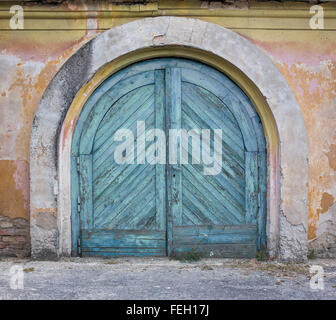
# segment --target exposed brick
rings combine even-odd
[[[15,239],[15,241],[20,243],[22,242],[26,243],[24,242],[27,242],[28,239],[26,237],[22,236],[16,236]]]
[[[15,237],[11,236],[2,236],[2,241],[5,242],[15,242]]]
[[[0,249],[2,249],[8,246],[8,244],[4,243],[0,243]]]
[[[8,229],[0,229],[0,236],[7,236],[7,235],[9,236],[14,235],[12,230]]]
[[[9,228],[13,227],[13,224],[9,222],[5,221],[1,221],[3,222],[0,222],[0,228]]]
[[[8,245],[8,249],[23,249],[27,247],[28,246],[24,243],[9,243]]]
[[[0,215],[0,256],[6,256],[17,257],[21,258],[30,256],[30,229],[29,222],[22,218],[18,218],[12,219],[8,217]]]
[[[28,236],[29,233],[28,230],[20,229],[9,228],[7,229],[0,229],[0,236]]]
[[[29,230],[29,222],[26,220],[22,218],[17,218],[12,221],[15,227],[22,229]]]

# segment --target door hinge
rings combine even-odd
[[[77,251],[78,255],[81,255],[81,243],[80,236],[77,240]]]
[[[81,208],[81,199],[79,195],[77,198],[77,210],[78,214],[80,214]]]
[[[77,173],[80,173],[80,157],[76,157],[76,161]]]

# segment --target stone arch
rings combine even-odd
[[[267,142],[268,156],[267,242],[269,255],[289,260],[304,260],[307,252],[307,210],[308,152],[306,128],[300,109],[287,83],[278,69],[272,62],[269,57],[248,40],[233,32],[217,25],[194,19],[174,17],[158,17],[139,20],[116,27],[96,37],[79,49],[62,67],[50,83],[41,100],[35,116],[31,134],[31,156],[30,160],[31,186],[31,223],[32,257],[37,258],[56,258],[61,255],[71,255],[71,240],[70,163],[71,141],[77,118],[85,102],[92,92],[111,74],[134,62],[155,57],[174,56],[198,60],[211,66],[226,74],[246,93],[253,103],[262,121]],[[57,214],[57,225],[53,226],[40,224],[39,219],[41,212],[46,217]]]

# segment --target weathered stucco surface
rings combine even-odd
[[[239,7],[240,17],[233,8],[221,5],[209,5],[199,1],[173,2],[163,1],[145,6],[119,6],[100,3],[91,8],[90,16],[86,11],[88,6],[65,3],[61,8],[64,12],[63,18],[38,19],[51,9],[47,6],[40,7],[41,13],[34,12],[34,7],[26,8],[25,31],[9,30],[9,7],[0,7],[1,12],[8,15],[8,19],[1,19],[0,55],[0,215],[11,218],[21,218],[29,220],[29,155],[30,133],[34,116],[44,91],[62,65],[81,47],[98,33],[121,24],[148,16],[176,14],[196,17],[228,28],[248,39],[265,52],[279,69],[293,92],[299,105],[307,128],[309,154],[309,178],[307,182],[309,193],[307,201],[308,213],[308,232],[310,248],[322,254],[330,255],[335,254],[336,233],[335,220],[336,176],[336,52],[335,22],[336,8],[333,4],[325,5],[325,30],[310,30],[309,25],[309,5],[264,4],[248,9],[243,0]],[[57,218],[57,208],[54,198],[35,207],[31,217],[37,218],[36,228],[47,227],[48,238],[57,240],[58,235],[50,226],[57,224],[51,216],[45,217],[49,212]],[[122,41],[127,47],[128,39],[121,33],[117,41]],[[41,153],[53,152],[40,142]],[[40,192],[41,198],[47,190],[42,188],[31,192]],[[292,215],[289,221],[295,225],[297,216]],[[299,13],[289,20],[286,16],[293,15],[293,11]],[[52,181],[56,178],[45,176],[45,180]],[[160,44],[160,35],[157,36],[155,44]],[[264,8],[274,10],[267,15]],[[283,11],[281,16],[273,13],[277,13],[276,9]],[[251,19],[246,17],[244,12],[249,12]],[[112,10],[103,14],[101,9]],[[84,9],[82,13],[76,13],[77,9]],[[293,242],[289,237],[285,242]]]
[[[301,35],[296,34],[279,43],[273,39],[253,39],[256,43],[268,52],[285,77],[294,93],[302,111],[307,129],[309,144],[309,177],[308,186],[309,190],[308,205],[308,219],[309,223],[308,236],[310,249],[323,256],[335,256],[336,250],[335,204],[336,196],[336,85],[336,38],[325,31],[323,39],[320,33],[308,33],[301,32]]]

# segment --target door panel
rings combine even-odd
[[[82,210],[82,253],[88,255],[166,255],[165,206],[161,204],[166,200],[162,195],[166,190],[159,184],[164,184],[164,180],[160,182],[160,169],[146,162],[138,164],[139,158],[144,158],[151,144],[147,141],[138,153],[136,133],[138,121],[143,121],[147,130],[154,129],[158,124],[158,120],[156,114],[160,110],[155,107],[162,98],[158,89],[163,83],[154,83],[132,89],[121,97],[109,108],[100,122],[95,134],[92,149],[92,154],[80,156],[81,175],[86,177],[81,185],[82,203],[86,206]],[[129,145],[129,153],[122,154],[124,164],[116,161],[115,154],[122,141],[116,141],[115,136],[119,129],[126,129],[133,133]],[[85,168],[86,162],[82,162],[83,157],[90,159],[90,174]],[[156,75],[156,82],[162,81],[163,76]],[[85,186],[90,183],[91,188],[87,192]],[[91,201],[88,195],[91,191]],[[89,200],[91,207],[87,206]]]
[[[173,225],[182,221],[182,205],[181,201],[182,193],[182,179],[181,168],[178,162],[178,155],[180,151],[179,143],[176,148],[172,148],[173,151],[168,152],[167,179],[167,251],[170,256],[173,252]],[[165,73],[166,91],[166,125],[168,130],[171,129],[175,130],[181,128],[181,68],[167,68]],[[168,150],[172,144],[170,140],[169,143]]]
[[[247,256],[255,256],[256,250],[255,244],[257,231],[256,222],[252,214],[247,216],[246,207],[250,205],[250,212],[256,213],[257,208],[251,206],[256,202],[250,199],[257,193],[255,188],[258,181],[258,167],[253,166],[254,163],[248,152],[248,162],[254,175],[248,177],[250,182],[247,196],[246,197],[245,157],[246,159],[243,137],[238,123],[234,116],[223,102],[211,92],[193,83],[194,79],[181,82],[181,114],[181,128],[188,131],[196,128],[200,133],[202,129],[221,129],[222,135],[222,148],[221,171],[215,175],[208,175],[204,174],[205,163],[192,164],[192,141],[188,142],[188,163],[181,166],[181,172],[182,185],[179,200],[183,219],[173,217],[173,247],[172,251],[176,254],[192,250],[201,252],[205,255],[218,256],[224,253],[217,250],[222,245],[241,248],[242,244],[246,244],[244,251]],[[210,154],[214,152],[213,139],[210,139],[210,145],[202,138],[200,152],[200,156],[203,161],[203,144],[207,143]],[[198,72],[193,72],[196,78]]]
[[[260,120],[247,98],[236,85],[223,75],[211,68],[189,60],[165,58],[146,61],[129,67],[110,78],[89,99],[80,116],[74,135],[73,148],[72,175],[73,208],[77,209],[80,217],[79,230],[76,216],[73,217],[73,234],[79,239],[74,243],[74,254],[111,256],[118,255],[162,255],[183,254],[192,250],[208,256],[221,257],[254,257],[258,248],[265,244],[266,178],[266,157],[265,142]],[[200,161],[193,161],[194,140],[189,137],[186,145],[181,137],[172,149],[171,131],[183,129],[187,133],[197,130],[202,138],[203,130],[210,131],[210,140],[200,139],[199,151]],[[161,129],[166,138],[166,163],[149,163],[148,156],[158,139],[145,133],[152,129]],[[221,129],[221,155],[216,161],[220,170],[214,174],[205,173],[210,164],[203,163],[208,149],[214,155],[214,129]],[[124,136],[116,141],[116,135],[122,129],[132,133],[127,145]],[[115,152],[122,154],[123,164],[115,160]],[[139,125],[140,121],[145,125],[146,132],[137,136],[144,128]],[[128,147],[120,153],[122,143]],[[181,161],[184,154],[187,163]]]
[[[93,184],[94,210],[95,228],[101,229],[111,228],[130,229],[155,228],[155,211],[155,170],[154,166],[147,164],[136,164],[137,160],[137,149],[130,155],[134,164],[122,164],[115,162],[114,155],[116,148],[120,145],[120,141],[114,141],[114,135],[118,129],[128,129],[136,133],[137,121],[144,121],[148,129],[154,129],[154,85],[149,85],[135,90],[126,95],[115,104],[107,113],[99,126],[94,143],[93,164]],[[123,108],[126,104],[128,108],[122,117],[118,117],[118,109]],[[96,142],[102,141],[104,136],[104,141],[96,146]],[[136,215],[137,219],[133,219]]]

